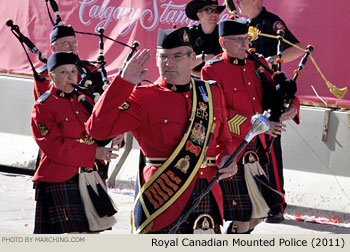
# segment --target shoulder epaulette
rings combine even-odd
[[[209,80],[207,81],[209,85],[217,84],[218,83],[214,80]]]
[[[47,71],[47,65],[46,64],[42,66],[36,71],[40,74],[42,74],[46,69]]]
[[[35,102],[40,103],[44,103],[52,94],[49,92],[47,92],[43,94],[37,99],[37,101]]]
[[[206,65],[211,65],[215,63],[220,62],[224,60],[223,58],[215,58],[208,60],[206,63]]]
[[[205,81],[201,79],[196,77],[192,76],[192,79],[196,82],[202,82]],[[206,80],[206,81],[209,85],[216,84],[217,84],[217,82],[213,80]]]

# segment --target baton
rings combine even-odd
[[[268,118],[271,115],[266,111],[262,114],[254,115],[251,120],[251,128],[246,136],[243,141],[230,157],[225,163],[221,169],[229,166],[241,152],[252,139],[257,135],[265,132],[269,129],[270,125]],[[173,228],[169,232],[169,234],[175,234],[179,227],[186,221],[189,216],[193,211],[199,204],[205,195],[209,193],[211,189],[215,184],[218,180],[221,174],[222,173],[218,172],[207,186],[197,198],[193,202],[189,210],[184,214],[180,216],[177,222]]]

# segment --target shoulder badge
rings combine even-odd
[[[40,131],[41,136],[45,137],[46,136],[48,135],[49,131],[47,127],[44,123],[39,123],[37,124]]]
[[[119,105],[119,110],[124,111],[128,110],[130,107],[130,103],[128,101],[124,102],[120,107]]]
[[[37,100],[36,102],[40,103],[44,103],[51,95],[51,93],[49,92],[45,92],[47,93],[42,94]]]
[[[42,66],[36,71],[40,74],[42,74],[46,69],[47,71],[47,65],[46,64]]]
[[[275,31],[282,30],[286,29],[286,28],[285,24],[281,21],[276,21],[273,25],[273,30]]]
[[[210,60],[206,62],[206,65],[213,65],[215,63],[223,61],[223,58],[212,58],[214,59],[210,59]]]

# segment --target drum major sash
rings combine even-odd
[[[152,221],[174,203],[188,187],[193,180],[199,169],[205,156],[208,146],[211,133],[214,129],[213,124],[213,106],[211,90],[208,82],[191,80],[193,89],[193,99],[191,115],[183,137],[181,141],[169,158],[164,162],[150,179],[141,187],[140,182],[141,180],[142,168],[139,169],[136,185],[135,200],[132,212],[132,227],[133,233],[148,233],[152,228]]]

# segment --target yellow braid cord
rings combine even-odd
[[[312,62],[324,81],[325,81],[327,86],[332,94],[336,97],[340,99],[342,99],[345,95],[347,91],[347,87],[343,88],[338,88],[328,81],[317,64],[315,60],[310,53],[310,57]],[[261,33],[257,28],[253,29],[254,28],[249,28],[249,32],[251,32],[252,33],[248,35],[255,39],[254,40],[260,35],[266,37],[278,39],[278,36],[264,33]],[[304,52],[306,51],[305,49],[299,46],[294,44],[287,40],[283,38],[282,41]]]
[[[230,14],[234,16],[235,18],[239,18],[239,15],[236,13],[232,11],[234,10],[230,9],[229,5],[230,6],[228,2],[226,1],[228,0],[225,0],[225,4],[226,8],[229,13]]]
[[[326,84],[330,90],[330,92],[336,96],[337,98],[342,99],[346,93],[347,91],[347,87],[343,88],[340,89],[335,86],[328,81],[322,72],[319,67],[316,63],[316,62],[312,56],[311,54],[310,57],[315,67],[320,74],[322,78],[326,83]]]

